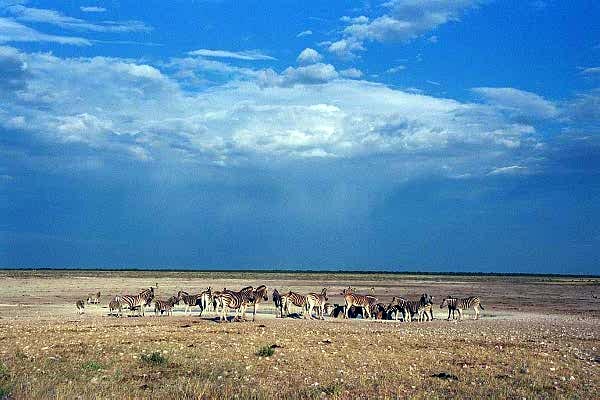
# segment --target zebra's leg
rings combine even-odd
[[[458,313],[458,321],[461,321],[462,317],[462,309],[459,308],[457,309]]]
[[[363,307],[363,309],[367,317],[367,319],[371,319],[371,315],[370,308],[368,305],[367,307]]]
[[[322,320],[326,319],[324,317],[324,304],[321,304],[320,309],[320,316],[321,320]]]
[[[474,320],[475,319],[476,321],[479,317],[479,312],[477,304],[474,308],[475,314]]]
[[[257,304],[255,301],[253,311],[253,317],[252,321],[254,322],[255,320],[257,309]]]
[[[346,303],[344,307],[344,311],[345,319],[347,319],[350,317],[348,316],[349,308],[348,303]]]
[[[454,316],[454,310],[452,310],[449,306],[448,308],[448,316],[447,320],[450,321],[451,317],[451,313],[453,318]]]

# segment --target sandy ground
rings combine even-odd
[[[0,393],[16,398],[422,398],[598,398],[600,386],[600,324],[599,279],[584,278],[497,277],[318,274],[113,272],[28,272],[0,271]],[[331,319],[320,321],[276,318],[271,300],[261,306],[256,322],[216,323],[212,313],[184,317],[180,306],[173,317],[155,317],[149,307],[146,318],[117,318],[107,316],[107,301],[116,293],[137,293],[141,288],[158,285],[157,297],[168,297],[181,289],[193,293],[209,287],[235,289],[260,283],[283,291],[294,290],[303,293],[329,288],[331,303],[341,303],[340,289],[349,286],[366,293],[372,290],[385,303],[394,295],[416,298],[425,291],[438,299],[449,293],[456,296],[479,295],[485,308],[479,321],[467,319],[459,323],[445,321],[446,312],[436,306],[434,322],[410,323]],[[86,306],[85,315],[77,315],[75,301],[97,291],[103,292],[100,306]],[[165,356],[153,364],[143,356],[154,353]],[[257,353],[262,347],[273,347],[273,355]]]

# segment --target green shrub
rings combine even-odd
[[[274,348],[271,346],[263,346],[258,350],[256,354],[259,356],[264,357],[268,357],[272,356],[275,352]]]
[[[166,357],[165,357],[159,352],[153,352],[151,355],[143,354],[140,357],[141,361],[147,364],[158,366],[167,364],[168,361]]]
[[[95,361],[90,361],[82,365],[82,369],[88,371],[97,371],[104,368],[103,365]]]

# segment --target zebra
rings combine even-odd
[[[145,314],[145,307],[150,305],[154,297],[154,288],[150,287],[149,289],[145,289],[137,295],[123,295],[119,296],[119,302],[123,305],[127,305],[131,311],[139,307],[143,317]]]
[[[83,314],[85,311],[85,304],[83,300],[77,300],[76,303],[76,307],[79,314]]]
[[[100,299],[101,293],[99,290],[98,292],[94,294],[90,294],[87,299],[87,304],[98,304],[100,303]]]
[[[221,305],[221,315],[220,320],[226,320],[226,315],[229,309],[235,309],[236,313],[233,319],[237,319],[239,315],[244,316],[247,305],[255,301],[255,294],[252,286],[248,286],[237,292],[225,289],[219,296],[219,298]]]
[[[109,303],[109,315],[114,315],[112,312],[117,311],[116,315],[117,317],[122,316],[122,305],[120,301],[120,298],[117,294]]]
[[[155,305],[155,313],[156,315],[165,313],[172,316],[174,305],[178,304],[180,300],[177,296],[173,296],[166,300],[155,299],[154,301]]]
[[[180,290],[177,295],[177,296],[184,304],[185,305],[184,310],[184,316],[186,316],[188,312],[188,310],[191,316],[192,311],[192,307],[196,306],[201,298],[202,294],[190,294],[184,291]]]
[[[303,315],[305,309],[307,300],[307,296],[305,296],[295,292],[290,291],[286,294],[282,295],[282,312],[285,311],[286,316],[289,316],[289,312],[290,304],[301,308]]]
[[[404,298],[394,296],[392,300],[392,304],[397,306],[396,308],[402,312],[404,321],[411,322],[413,315],[417,315],[419,323],[425,320],[433,320],[433,314],[432,307],[433,297],[427,294],[422,294],[419,300],[408,300]],[[396,313],[396,319],[398,319],[398,313]]]
[[[201,308],[200,313],[200,317],[202,315],[203,311],[207,309],[209,304],[211,303],[212,293],[211,287],[209,286],[206,290],[200,293],[200,297],[197,301],[197,303],[200,307]]]
[[[327,290],[326,288],[323,288],[320,294],[315,293],[311,293],[307,294],[305,304],[305,310],[308,314],[311,319],[312,317],[312,312],[315,307],[319,308],[318,309],[318,315],[320,319],[324,320],[324,307],[326,302],[328,301]],[[306,314],[304,314],[304,318],[306,318]]]
[[[367,318],[371,319],[371,309],[372,305],[377,303],[378,299],[371,295],[366,295],[354,294],[350,287],[343,290],[341,294],[343,295],[345,302],[345,318],[348,318],[348,312],[352,306],[358,307],[362,307],[363,311],[367,313]]]
[[[249,303],[253,305],[253,317],[252,321],[255,321],[256,311],[257,313],[258,304],[263,301],[268,301],[268,293],[266,285],[262,285],[255,289],[254,288],[253,294],[254,300]],[[242,315],[242,319],[244,319],[245,315],[245,309]]]
[[[480,301],[479,297],[475,296],[470,296],[470,297],[459,299],[450,297],[444,298],[441,304],[440,308],[447,306],[449,310],[448,320],[450,320],[450,311],[457,310],[459,315],[458,320],[460,321],[462,318],[462,311],[470,308],[474,308],[475,314],[474,319],[478,319],[480,313],[478,309],[485,310],[483,306]]]
[[[272,298],[276,311],[279,310],[280,314],[280,318],[283,318],[283,304],[282,297],[278,290],[275,288],[272,293]]]
[[[216,291],[212,293],[212,302],[213,310],[217,316],[218,314],[219,316],[219,308],[222,307],[222,302],[221,295],[228,290],[224,287],[222,291]]]

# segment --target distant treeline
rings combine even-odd
[[[344,274],[367,275],[413,275],[436,276],[472,276],[509,277],[539,277],[562,278],[591,278],[595,279],[600,278],[600,275],[584,274],[531,273],[507,272],[472,272],[468,271],[456,272],[438,271],[440,272],[424,271],[416,271],[403,270],[399,271],[383,270],[337,270],[329,269],[325,270],[301,269],[231,269],[216,268],[214,269],[190,268],[147,268],[127,267],[123,268],[113,267],[79,267],[67,268],[63,267],[59,268],[45,267],[2,267],[0,271],[55,271],[59,272],[74,271],[94,271],[117,272],[167,272],[236,273],[301,274]]]

